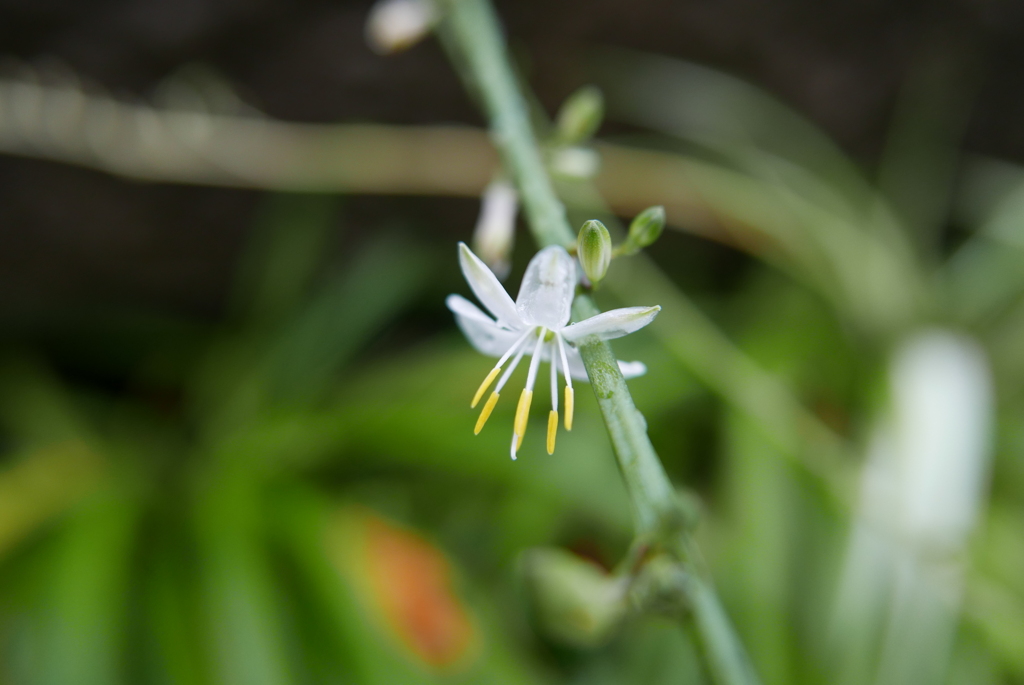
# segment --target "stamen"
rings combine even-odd
[[[517,439],[515,449],[518,450],[520,446],[526,430],[529,410],[532,402],[533,392],[525,388],[521,393],[516,412],[514,423],[514,432]]]
[[[514,450],[518,450],[524,437],[527,424],[529,409],[532,402],[533,392],[540,360],[546,329],[541,327],[538,332],[538,339],[534,349],[527,377],[526,386],[521,394],[514,422],[514,433],[516,438]]]
[[[520,346],[533,331],[532,328],[524,332],[506,351],[486,377],[476,392],[471,403],[471,408],[475,408],[484,394],[507,360]],[[500,386],[495,390],[500,391]],[[521,358],[522,354],[517,358]]]
[[[558,344],[562,366],[563,375],[569,388],[572,388],[572,381],[569,369],[569,365],[567,359],[567,355],[565,351],[564,342],[561,335],[556,333],[556,339]]]
[[[501,370],[500,366],[495,366],[489,373],[477,390],[471,402],[471,408],[475,408],[479,402],[479,401],[487,389]]]
[[[478,419],[474,430],[474,434],[479,434],[490,416],[499,398],[499,394],[496,390],[490,396],[484,406]]]
[[[574,408],[574,392],[563,340],[560,334],[556,333],[556,337],[559,348],[563,371],[566,382],[565,393],[565,427],[567,431],[571,431],[573,422]]]
[[[551,409],[549,413],[547,437],[546,445],[549,456],[554,452],[558,423],[558,403],[557,380],[557,357],[556,342],[552,341],[550,353]]]
[[[501,390],[517,367],[526,351],[526,346],[521,344],[531,332],[537,329],[530,329],[511,347],[499,361],[499,365],[503,363],[516,347],[520,348],[514,359],[499,380],[497,385],[485,405],[477,422],[475,429],[475,434],[479,434],[490,415],[498,399]]]
[[[537,343],[535,346],[528,373],[526,388],[532,392],[535,383],[537,371],[539,366],[542,348],[543,347],[545,334],[547,329],[541,327],[539,331]]]
[[[513,360],[500,378],[493,392],[500,392],[509,379],[511,375],[517,367],[522,358],[525,354],[526,349],[524,345],[518,352]]]
[[[572,387],[567,385],[565,388],[565,427],[567,431],[571,431],[573,422],[574,410],[574,391]]]
[[[558,407],[557,378],[557,368],[556,347],[556,343],[552,342],[551,345],[550,371],[551,377],[551,398],[552,410],[557,411]]]

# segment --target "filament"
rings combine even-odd
[[[500,371],[503,365],[509,357],[525,340],[533,331],[533,329],[529,329],[522,334],[508,349],[498,361],[479,387],[475,394],[471,403],[471,408],[475,408],[488,388]]]

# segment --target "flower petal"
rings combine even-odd
[[[590,381],[578,349],[568,346],[567,345],[566,350],[570,373],[574,380],[586,381]],[[617,362],[622,373],[626,379],[634,378],[645,374],[647,369],[643,363],[638,361],[627,362],[619,360]]]
[[[521,337],[522,333],[503,328],[488,318],[476,308],[476,314],[471,312],[457,311],[449,305],[455,314],[457,324],[475,349],[485,355],[496,357],[500,357]]]
[[[623,308],[607,311],[585,320],[571,325],[560,331],[565,340],[574,343],[592,335],[604,340],[621,337],[642,328],[651,322],[660,310],[660,305],[650,307],[635,307]]]
[[[456,294],[451,294],[446,299],[446,305],[454,314],[470,319],[474,319],[484,323],[495,324],[494,320],[488,316],[474,304],[465,298]]]
[[[514,302],[491,271],[469,248],[465,243],[459,242],[459,256],[460,264],[463,274],[474,293],[480,301],[500,322],[511,328],[521,329],[523,324]]]
[[[516,306],[521,319],[529,325],[538,325],[553,329],[560,329],[568,323],[577,280],[575,262],[565,249],[559,246],[550,246],[537,253],[529,263],[519,291]]]
[[[625,378],[629,379],[645,375],[647,368],[645,364],[639,361],[632,361],[628,362],[620,360],[617,360],[620,370]]]

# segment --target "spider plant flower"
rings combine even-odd
[[[489,268],[463,243],[459,243],[459,258],[462,271],[475,295],[494,317],[490,317],[468,300],[458,295],[450,295],[446,302],[469,341],[480,353],[499,358],[474,395],[470,406],[475,408],[497,378],[497,383],[484,405],[475,427],[476,435],[481,431],[498,401],[501,391],[524,356],[531,356],[525,388],[521,392],[515,416],[510,452],[514,460],[525,433],[540,361],[548,361],[550,368],[551,397],[546,444],[548,453],[553,454],[559,419],[558,373],[564,378],[565,430],[572,430],[574,402],[573,379],[589,380],[577,345],[593,338],[612,339],[634,332],[651,322],[660,310],[659,306],[615,309],[569,325],[571,307],[577,283],[576,262],[563,247],[545,247],[530,260],[515,302],[509,295]],[[647,369],[641,362],[619,362],[620,371],[628,378],[642,375]]]
[[[504,179],[498,179],[489,184],[482,197],[481,208],[472,241],[474,250],[502,281],[507,276],[510,268],[510,257],[513,247],[516,219],[518,211],[518,196],[514,186]]]
[[[371,48],[379,54],[386,55],[408,49],[417,43],[431,31],[439,18],[438,8],[433,0],[378,0],[371,9],[365,27],[366,39]]]

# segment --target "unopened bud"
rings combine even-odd
[[[666,220],[666,214],[663,206],[653,206],[648,208],[635,217],[630,225],[626,243],[623,247],[624,254],[632,254],[654,243],[662,233]]]
[[[658,555],[646,561],[632,582],[628,592],[630,607],[636,611],[679,616],[690,608],[687,601],[688,587],[693,581],[687,572],[679,563],[664,555]]]
[[[603,97],[601,91],[593,86],[584,86],[576,91],[564,102],[557,115],[557,122],[558,132],[561,142],[572,145],[585,141],[595,134],[602,122],[604,111]]]
[[[508,274],[510,267],[510,258],[513,246],[518,203],[517,192],[511,184],[503,180],[497,180],[490,183],[483,195],[480,212],[474,232],[472,242],[473,250],[492,270],[499,279],[504,279]]]
[[[560,549],[534,549],[524,557],[527,584],[541,627],[552,637],[566,643],[579,646],[595,646],[607,640],[626,614],[628,579],[610,576],[595,564]]]
[[[370,10],[365,29],[367,42],[374,51],[380,54],[389,54],[407,49],[417,43],[430,32],[438,19],[438,10],[433,0],[379,0]]]
[[[551,171],[556,175],[568,179],[577,180],[581,179],[585,180],[594,177],[600,168],[600,156],[596,151],[590,148],[578,146],[564,146],[554,149],[550,154],[549,162]]]
[[[577,252],[580,263],[588,279],[594,284],[603,279],[606,274],[612,258],[612,244],[609,232],[602,222],[595,220],[589,220],[583,224],[578,236]]]

